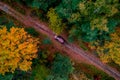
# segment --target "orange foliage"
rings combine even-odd
[[[110,35],[111,37],[111,41],[105,41],[105,42],[104,46],[98,46],[97,48],[97,52],[98,52],[100,57],[102,61],[106,63],[107,62],[113,61],[117,64],[120,65],[120,28],[117,28],[116,31],[117,32],[115,32]]]
[[[12,27],[9,32],[8,30],[7,32],[7,29],[4,25],[3,28],[0,29],[0,72],[1,74],[5,74],[5,72],[14,72],[16,68],[17,69],[20,69],[24,71],[26,71],[30,69],[31,69],[32,59],[37,57],[38,42],[38,39],[34,38],[25,32],[23,28],[16,28]]]

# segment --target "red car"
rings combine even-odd
[[[66,43],[65,42],[64,38],[60,36],[55,35],[54,38],[56,40],[62,44]]]

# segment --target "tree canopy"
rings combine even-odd
[[[38,39],[33,37],[26,32],[25,32],[23,28],[13,28],[15,27],[10,28],[10,30],[9,32],[5,26],[4,25],[1,29],[0,27],[0,72],[1,74],[5,74],[7,72],[13,72],[16,70],[14,69],[19,69],[25,71],[29,70],[30,68],[31,70],[32,59],[37,57],[38,45],[39,42]]]
[[[63,23],[62,25],[62,20],[58,15],[53,8],[52,8],[48,11],[47,16],[49,19],[49,25],[52,30],[58,34],[59,34],[63,31],[64,27]]]
[[[61,55],[59,54],[57,54],[53,63],[52,67],[51,71],[52,69],[51,73],[52,74],[48,76],[47,80],[68,80],[69,78],[69,73],[70,75],[73,71],[73,67],[71,62],[69,58]]]
[[[120,29],[117,29],[116,32],[113,33],[109,36],[111,36],[111,40],[109,41],[105,41],[105,42],[104,46],[99,46],[97,47],[97,51],[102,61],[106,63],[107,62],[111,62],[112,61],[117,64],[120,65],[120,32],[119,31]]]

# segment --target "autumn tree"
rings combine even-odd
[[[109,62],[113,61],[114,62],[119,65],[120,65],[120,30],[119,27],[116,31],[116,32],[113,33],[109,36],[111,36],[111,40],[109,41],[105,41],[103,46],[97,46],[97,50],[96,48],[98,55],[99,55],[101,60],[106,63]],[[98,45],[97,42],[96,45]]]
[[[25,32],[23,28],[17,28],[13,27],[9,29],[11,30],[9,32],[5,26],[1,26],[4,28],[0,28],[0,72],[1,74],[5,74],[7,72],[13,72],[16,70],[14,69],[19,69],[25,71],[26,71],[30,69],[31,69],[32,59],[37,57],[37,51],[38,45],[37,46],[38,42],[39,44],[38,39],[35,38],[30,35],[26,32]]]
[[[58,34],[59,34],[63,31],[64,27],[63,23],[62,25],[62,20],[61,19],[58,15],[53,8],[50,8],[50,9],[47,14],[47,16],[49,19],[49,25],[52,30]]]

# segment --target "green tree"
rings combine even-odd
[[[108,39],[109,33],[110,35],[111,29],[113,32],[115,27],[118,23],[117,20],[115,20],[113,16],[118,13],[119,13],[119,4],[118,0],[108,0],[110,1],[102,0],[62,0],[62,1],[55,9],[55,10],[58,14],[63,20],[66,19],[67,19],[68,23],[74,26],[75,27],[72,27],[70,31],[70,35],[68,36],[73,37],[79,40],[81,37],[84,41],[91,42],[97,40],[101,40]],[[107,26],[112,23],[110,22],[112,21],[110,20],[114,20],[114,24],[113,22],[112,25],[114,26]],[[78,32],[73,32],[73,31],[77,31]],[[72,30],[73,29],[75,30]],[[79,33],[81,34],[78,34]]]
[[[41,64],[37,64],[37,65],[33,67],[33,69],[31,77],[33,77],[33,80],[45,80],[49,73],[49,69],[45,66]]]
[[[13,76],[13,74],[8,74],[4,75],[0,75],[0,80],[12,80]]]
[[[107,18],[112,16],[118,12],[117,6],[118,4],[118,0],[109,1],[101,0],[97,0],[94,2],[90,1],[86,1],[79,3],[79,7],[80,13],[82,16],[86,17],[86,19],[90,20],[91,29],[99,28],[97,29],[101,30],[108,31],[107,26],[107,20],[108,22]],[[109,29],[109,26],[108,27]]]
[[[76,13],[77,16],[76,11],[78,7],[78,5],[81,0],[62,0],[62,1],[55,9],[58,14],[61,18],[64,18],[69,19],[74,12],[75,14],[74,15],[74,17]]]
[[[39,33],[33,28],[25,28],[25,31],[29,34],[35,37],[38,37],[39,35]]]
[[[50,7],[57,5],[58,0],[14,0],[20,3],[27,4],[25,5],[29,6],[33,8],[42,9],[43,11],[47,11]]]
[[[68,80],[69,76],[69,74],[73,72],[73,68],[71,62],[69,58],[61,55],[59,54],[57,54],[53,63],[51,71],[52,71],[50,76],[48,76],[47,80]]]

